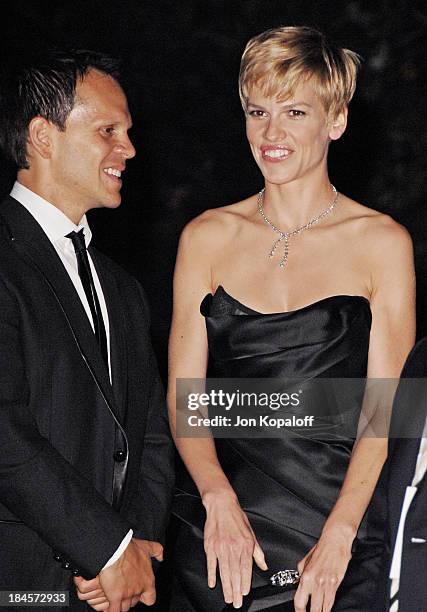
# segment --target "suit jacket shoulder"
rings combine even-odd
[[[413,347],[405,363],[401,376],[404,378],[423,378],[427,377],[427,337],[424,337]]]
[[[146,315],[149,319],[149,305],[146,293],[140,281],[116,262],[104,253],[95,247],[90,247],[90,252],[95,264],[99,265],[101,269],[108,271],[114,278],[119,289],[133,293],[138,300],[142,302]]]

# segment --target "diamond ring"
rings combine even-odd
[[[271,576],[270,580],[273,586],[281,586],[292,585],[297,584],[300,578],[299,571],[286,569],[287,570],[281,570]]]

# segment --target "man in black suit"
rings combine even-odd
[[[426,579],[427,557],[427,396],[427,338],[423,338],[412,350],[404,367],[394,401],[389,443],[389,452],[374,495],[370,511],[374,536],[383,541],[380,578],[376,581],[376,598],[371,610],[377,612],[418,612],[427,608],[427,584]]]
[[[427,338],[423,338],[412,350],[405,364],[394,400],[390,431],[388,455],[375,490],[368,514],[369,536],[365,542],[361,542],[349,566],[345,581],[348,585],[360,586],[372,594],[370,605],[360,605],[360,612],[420,612],[427,609],[427,584],[426,579],[427,555]]]
[[[86,608],[77,598],[72,581],[73,574],[80,596],[97,609],[126,610],[140,601],[150,605],[156,600],[151,558],[160,560],[173,482],[172,449],[161,385],[149,337],[149,315],[144,293],[138,282],[90,245],[91,233],[84,213],[95,207],[116,208],[120,203],[121,174],[136,152],[128,136],[131,120],[115,62],[107,56],[87,51],[63,52],[56,50],[17,69],[0,84],[1,146],[18,166],[17,183],[0,208],[0,591],[68,589],[74,609]]]

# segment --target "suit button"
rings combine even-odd
[[[126,459],[126,455],[125,451],[121,450],[117,450],[114,454],[113,456],[115,461],[119,463],[124,461]]]
[[[62,564],[62,568],[66,570],[67,570],[71,569],[71,565],[70,562],[66,561],[65,560]]]
[[[58,562],[61,563],[62,563],[63,559],[61,555],[60,554],[55,552],[53,556],[53,559]]]
[[[72,575],[75,576],[80,576],[80,570],[76,568],[75,567],[72,571]]]

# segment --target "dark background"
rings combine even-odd
[[[247,0],[158,0],[96,1],[18,1],[2,11],[0,27],[1,62],[7,62],[18,55],[28,55],[38,46],[53,44],[104,50],[122,58],[134,126],[131,134],[138,153],[124,176],[123,203],[118,211],[96,211],[90,214],[96,244],[144,282],[152,306],[154,343],[164,375],[166,360],[166,346],[171,308],[171,283],[178,236],[185,223],[203,210],[237,201],[259,190],[263,183],[245,141],[244,122],[237,91],[237,76],[241,52],[250,37],[268,28],[283,25],[309,25],[320,28],[339,44],[356,51],[365,58],[356,95],[351,105],[348,131],[330,150],[330,178],[340,191],[371,207],[389,214],[406,226],[414,239],[418,288],[418,336],[427,334],[426,222],[425,191],[426,112],[423,104],[427,93],[424,79],[427,18],[423,2],[404,0],[363,1]],[[14,169],[3,161],[0,172],[0,196],[8,192],[14,180]]]

